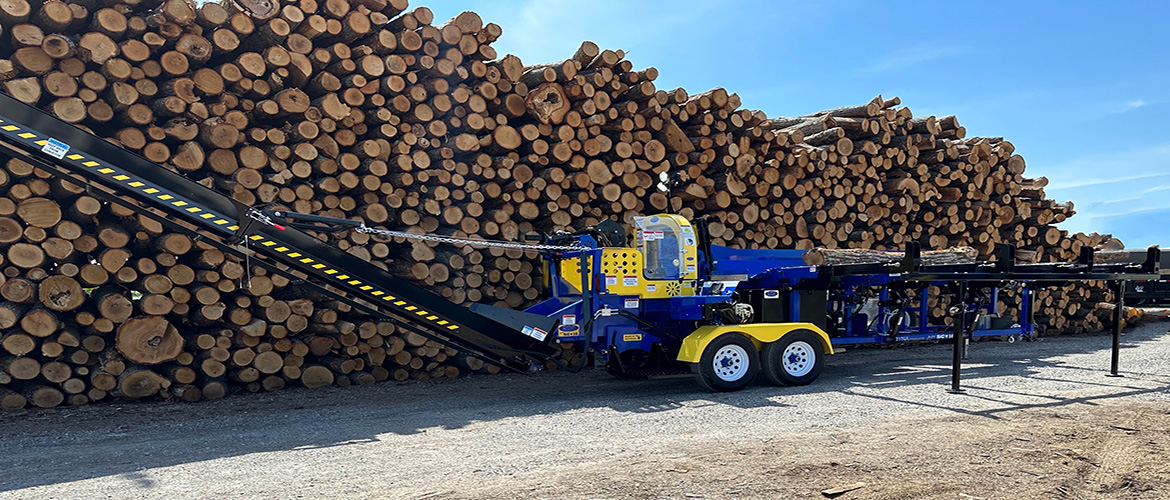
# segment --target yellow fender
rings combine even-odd
[[[762,349],[763,344],[777,341],[790,332],[800,330],[807,330],[815,333],[821,341],[824,351],[829,354],[834,354],[829,335],[812,323],[759,323],[740,325],[708,325],[700,327],[683,340],[677,359],[682,362],[697,363],[701,361],[702,354],[707,345],[716,338],[727,333],[741,333],[751,339],[758,349]]]

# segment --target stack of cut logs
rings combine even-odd
[[[1045,180],[1024,178],[1024,160],[1002,138],[968,138],[955,118],[915,117],[895,98],[798,117],[769,119],[760,111],[741,110],[739,97],[720,88],[697,95],[655,88],[656,69],[635,70],[622,51],[604,50],[587,41],[565,61],[531,67],[490,47],[503,31],[469,11],[437,25],[426,7],[409,10],[405,0],[227,0],[197,5],[189,0],[0,1],[0,90],[243,202],[363,221],[387,229],[505,240],[660,212],[712,217],[715,242],[735,247],[897,249],[912,240],[931,248],[965,245],[986,256],[997,242],[1016,242],[1021,260],[1068,260],[1082,247],[1118,244],[1106,235],[1070,235],[1052,225],[1073,214],[1072,206],[1043,199]],[[79,186],[53,179],[21,160],[5,158],[0,173],[0,297],[0,407],[14,408],[162,395],[188,400],[221,397],[229,392],[454,376],[487,368],[477,360],[364,316],[114,204],[102,203]],[[517,308],[541,296],[537,256],[520,250],[468,248],[350,233],[319,238],[460,303],[485,302]],[[1105,316],[1092,307],[1109,296],[1097,289],[1071,287],[1041,295],[1041,317],[1060,330],[1098,329]]]

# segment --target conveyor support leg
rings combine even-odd
[[[966,301],[968,289],[968,282],[959,280],[957,295],[954,303],[951,308],[951,312],[958,311],[954,318],[953,349],[952,382],[949,392],[955,394],[961,394],[965,392],[960,386],[961,370],[965,339],[967,306]]]
[[[1112,348],[1110,377],[1121,377],[1119,370],[1120,339],[1121,335],[1124,315],[1123,314],[1125,283],[1124,281],[1119,281],[1114,283],[1115,287],[1115,305],[1113,317]]]

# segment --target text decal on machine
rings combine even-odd
[[[69,150],[70,146],[58,140],[50,138],[42,148],[42,152],[61,160]]]
[[[522,333],[538,340],[539,341],[544,341],[548,334],[544,331],[538,328],[530,326],[526,326],[522,329]]]

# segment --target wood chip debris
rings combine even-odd
[[[866,487],[868,483],[860,482],[855,483],[823,490],[822,494],[827,497],[831,498],[856,490]]]

